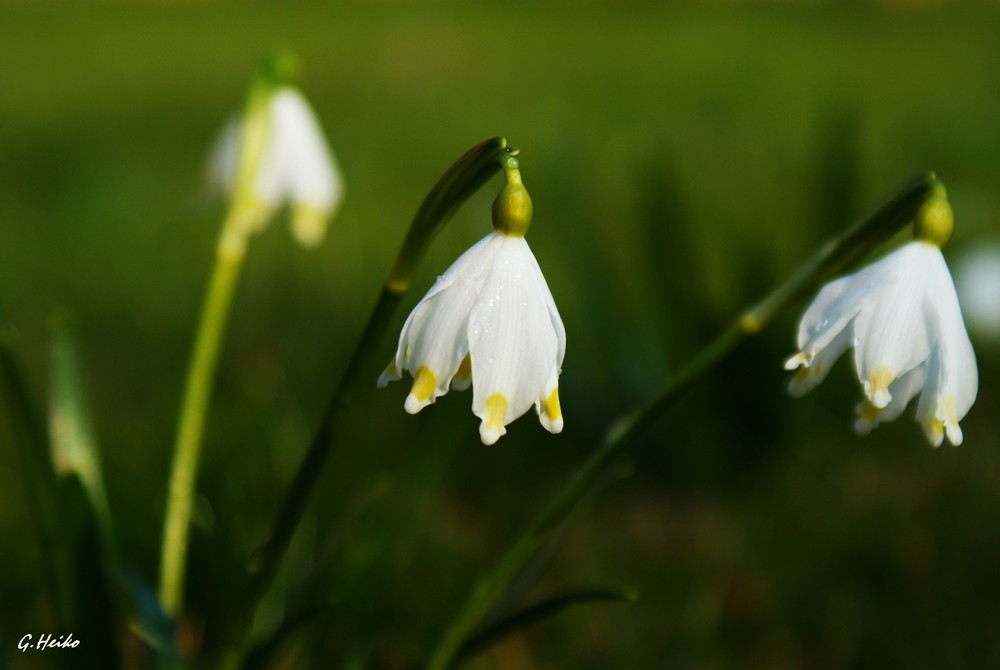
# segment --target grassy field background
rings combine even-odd
[[[570,339],[560,388],[567,429],[555,438],[524,416],[494,448],[480,445],[468,394],[452,393],[414,418],[402,412],[406,384],[398,384],[358,395],[349,439],[337,446],[280,584],[293,594],[300,575],[318,570],[313,596],[333,609],[282,651],[291,667],[407,667],[425,654],[469,588],[583,459],[616,416],[648,399],[696,348],[843,227],[920,172],[934,169],[946,184],[957,220],[947,259],[1000,238],[1000,12],[970,4],[674,3],[8,2],[0,5],[0,316],[40,402],[45,398],[50,321],[57,312],[71,317],[102,455],[122,566],[155,584],[168,464],[185,367],[222,212],[201,185],[204,157],[216,130],[239,103],[256,62],[274,47],[293,49],[304,64],[301,86],[324,125],[347,179],[347,200],[320,250],[301,250],[280,220],[253,241],[230,321],[206,438],[185,628],[188,653],[209,651],[239,583],[234,575],[263,537],[417,206],[446,166],[477,141],[499,134],[521,150],[522,173],[536,208],[529,239],[562,313]],[[634,589],[635,603],[581,606],[509,640],[470,668],[986,668],[1000,658],[1000,470],[997,336],[974,334],[982,383],[960,448],[929,449],[910,414],[861,440],[850,431],[858,386],[846,361],[805,400],[787,397],[782,362],[792,351],[796,309],[741,348],[640,439],[628,478],[610,478],[560,532],[525,599],[590,586]],[[44,632],[48,616],[20,461],[4,434],[0,454],[0,668],[58,668],[56,656],[16,652],[22,634]],[[466,204],[430,249],[395,324],[460,252],[487,233],[497,178]],[[126,659],[141,665],[142,656],[123,619],[118,625]],[[393,352],[397,329],[382,344],[386,362]]]

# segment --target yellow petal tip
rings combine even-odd
[[[540,422],[550,433],[557,433],[561,432],[564,423],[561,411],[560,403],[558,395],[558,387],[555,387],[544,401],[539,404],[538,408]]]
[[[504,426],[508,402],[506,398],[500,393],[494,393],[487,398],[485,404],[485,417],[482,422],[480,428],[481,439],[485,445],[489,445],[493,444],[502,436],[507,432]]]
[[[864,385],[866,395],[873,406],[878,409],[883,409],[887,407],[892,397],[888,390],[895,377],[891,370],[885,366],[880,366],[873,371]]]
[[[326,214],[321,208],[305,204],[297,204],[294,209],[291,222],[293,235],[303,247],[312,248],[317,246],[325,239],[326,229]]]
[[[424,407],[432,402],[434,398],[434,391],[436,387],[436,377],[426,365],[421,365],[418,369],[414,377],[414,382],[405,403],[404,407],[407,412],[413,414],[418,412]]]

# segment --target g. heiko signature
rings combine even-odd
[[[18,644],[18,648],[21,652],[25,652],[31,649],[39,650],[56,649],[66,649],[75,648],[80,645],[80,640],[74,639],[72,633],[56,637],[51,634],[45,633],[40,635],[36,641],[33,635],[29,634],[24,635],[20,640]]]

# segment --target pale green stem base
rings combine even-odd
[[[206,296],[189,366],[179,421],[167,498],[167,505],[161,551],[160,598],[163,609],[169,617],[176,618],[182,607],[185,578],[185,567],[195,484],[199,464],[203,433],[219,350],[234,289],[245,257],[245,245],[224,234],[224,243],[219,245],[216,261]],[[224,225],[223,230],[228,231],[232,226]]]

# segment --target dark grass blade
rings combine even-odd
[[[72,604],[69,595],[72,583],[71,562],[65,552],[65,543],[61,541],[62,527],[58,483],[49,458],[48,444],[41,416],[32,398],[18,358],[11,347],[6,332],[0,335],[0,426],[7,442],[12,443],[20,458],[24,473],[24,483],[28,501],[28,508],[39,545],[41,563],[52,604],[55,624],[59,629],[67,629],[71,616]]]
[[[459,648],[451,667],[455,667],[459,663],[485,651],[503,639],[555,616],[568,608],[576,605],[613,602],[633,602],[636,598],[634,593],[629,592],[602,590],[584,590],[555,596],[530,606],[506,618],[500,620],[470,637]]]
[[[109,558],[114,556],[112,521],[104,484],[100,454],[85,394],[76,348],[67,318],[59,318],[54,321],[50,350],[49,433],[52,461],[58,477],[78,476],[95,516],[105,553]]]

